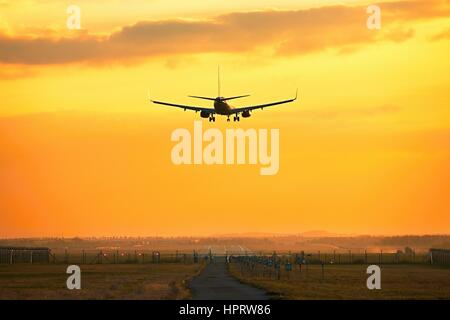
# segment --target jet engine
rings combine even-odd
[[[208,118],[210,117],[210,113],[206,111],[201,111],[200,114],[201,117],[204,118]]]
[[[242,112],[242,117],[245,118],[249,118],[251,115],[249,110],[246,110]]]

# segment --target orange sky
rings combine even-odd
[[[368,1],[227,1],[132,1],[77,1],[82,13],[82,31],[66,30],[66,3],[59,1],[0,1],[0,236],[202,235],[241,232],[299,232],[315,229],[346,233],[400,234],[413,233],[450,233],[450,110],[449,105],[450,71],[450,5],[447,0],[382,2],[382,29],[370,32],[366,26]],[[251,105],[291,97],[298,86],[300,102],[257,112],[237,124],[218,117],[216,123],[203,122],[204,128],[280,128],[280,172],[274,176],[259,176],[259,166],[174,166],[170,160],[171,132],[178,127],[192,129],[196,114],[148,104],[147,89],[154,98],[195,105],[198,101],[187,98],[189,94],[212,96],[217,95],[216,66],[221,65],[223,95],[252,94],[248,99],[235,101],[236,106]]]

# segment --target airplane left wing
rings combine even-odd
[[[201,111],[207,112],[211,114],[215,114],[216,113],[215,109],[209,108],[205,108],[193,106],[183,105],[165,102],[164,102],[152,100],[149,100],[155,104],[158,104],[162,105],[175,107],[180,108],[186,110],[191,110],[196,112]]]
[[[249,111],[258,109],[262,109],[264,108],[282,104],[289,103],[294,101],[297,100],[297,91],[295,96],[296,97],[291,99],[280,101],[264,104],[259,105],[236,108],[231,110],[231,113],[235,114],[240,113],[245,111]]]

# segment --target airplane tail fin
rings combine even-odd
[[[218,66],[218,97],[222,96],[221,95],[221,90],[220,75],[220,66]]]
[[[220,70],[220,66],[218,66],[218,97],[221,97],[221,85]],[[241,96],[236,96],[224,98],[219,99],[222,101],[225,101],[242,98],[250,96],[251,95],[239,95]],[[188,97],[200,99],[207,100],[215,101],[217,99],[215,98],[201,96],[197,96],[189,95]]]

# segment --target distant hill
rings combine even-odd
[[[299,234],[298,235],[302,237],[313,238],[333,237],[337,237],[348,236],[348,235],[333,233],[326,231],[315,230],[311,231],[303,232]]]
[[[327,231],[319,230],[314,230],[310,231],[303,232],[296,234],[280,233],[258,232],[228,233],[230,234],[219,234],[211,235],[211,237],[224,238],[262,238],[283,237],[293,237],[318,238],[337,237],[341,237],[356,236],[354,235],[348,235],[344,234],[332,233]]]
[[[211,235],[211,237],[224,238],[265,238],[278,237],[282,237],[289,236],[289,234],[276,233],[258,232],[245,232],[243,233],[237,233],[221,234]]]

